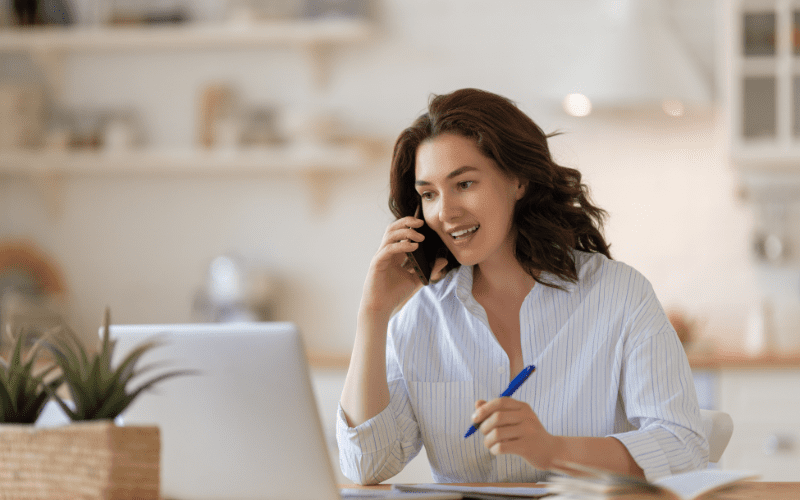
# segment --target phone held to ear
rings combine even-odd
[[[415,271],[422,283],[427,286],[430,282],[431,273],[437,257],[446,255],[447,248],[437,233],[425,223],[421,227],[414,230],[424,235],[425,239],[419,243],[418,248],[413,252],[407,252],[407,256]],[[415,214],[415,218],[422,218],[421,210],[421,206],[418,206]]]

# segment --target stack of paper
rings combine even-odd
[[[504,500],[540,498],[549,495],[549,491],[545,488],[532,486],[531,487],[521,486],[507,486],[500,484],[494,486],[490,485],[474,486],[445,483],[437,483],[429,484],[393,484],[392,489],[401,492],[426,493],[437,492],[441,493],[445,492],[458,494],[462,498],[472,500]]]
[[[562,464],[554,471],[562,475],[555,475],[550,478],[549,492],[554,493],[553,500],[602,500],[620,496],[637,495],[642,498],[658,498],[680,500],[697,500],[714,498],[715,493],[733,487],[740,481],[756,478],[758,474],[747,471],[703,470],[672,475],[652,482],[639,478],[617,474],[576,464]]]

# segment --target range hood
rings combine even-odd
[[[710,106],[714,98],[713,48],[714,44],[714,3],[703,0],[595,0],[591,2],[580,2],[587,8],[574,12],[573,22],[568,29],[579,42],[560,46],[561,54],[553,54],[563,62],[547,84],[547,98],[562,100],[567,94],[583,94],[590,100],[593,109],[648,108],[662,108],[664,101],[678,101],[687,106]]]

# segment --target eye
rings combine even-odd
[[[421,199],[425,201],[430,201],[433,199],[434,195],[435,194],[429,191],[427,191],[420,194]]]
[[[469,189],[468,188],[472,185],[474,181],[463,181],[458,183],[458,187],[463,190]]]

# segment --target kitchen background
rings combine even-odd
[[[800,351],[800,178],[795,174],[800,163],[800,1],[601,0],[311,0],[261,1],[51,0],[39,2],[38,14],[7,0],[0,9],[0,287],[3,321],[65,322],[93,343],[103,308],[110,305],[115,323],[162,323],[242,319],[288,320],[298,323],[316,366],[339,370],[351,347],[363,279],[391,215],[387,207],[389,157],[394,137],[423,111],[430,95],[469,86],[509,96],[548,132],[563,132],[550,142],[559,163],[581,169],[597,203],[611,214],[605,231],[615,256],[648,276],[679,330],[691,333],[686,346],[698,353],[784,354]],[[794,423],[780,447],[796,451],[800,401]],[[70,25],[21,30],[20,21]],[[787,383],[797,392],[798,373],[791,370]],[[708,406],[720,406],[719,396],[711,395]],[[336,385],[335,375],[318,383]]]

